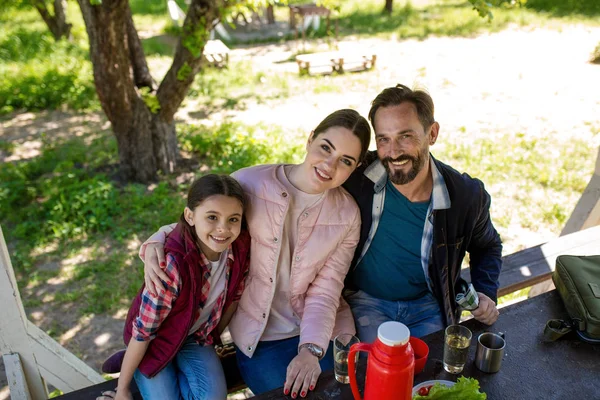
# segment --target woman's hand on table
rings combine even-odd
[[[492,325],[498,318],[499,312],[494,301],[483,293],[477,292],[479,299],[479,307],[471,312],[475,319],[487,325]]]
[[[286,376],[286,381],[284,385],[284,394],[288,395],[291,393],[292,398],[296,398],[297,396],[304,397],[307,395],[308,391],[314,389],[314,388],[321,373],[321,369],[319,363],[319,359],[315,356],[307,349],[303,348],[296,357],[292,360],[288,366]]]

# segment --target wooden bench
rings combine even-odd
[[[242,378],[236,360],[235,353],[230,353],[234,346],[224,346],[227,350],[228,355],[222,356],[221,361],[225,374],[229,394],[238,391],[247,387]],[[117,384],[117,378],[91,386],[56,397],[54,399],[67,400],[93,400],[103,392],[109,390],[114,390]],[[142,397],[134,381],[133,380],[130,387],[132,392],[134,400],[142,400]]]
[[[229,59],[229,54],[230,50],[221,40],[215,39],[217,40],[208,40],[204,48],[203,52],[203,56],[210,65],[218,68],[222,68],[227,67]]]
[[[514,253],[503,257],[503,264],[499,279],[500,286],[498,293],[499,297],[536,284],[549,281],[554,270],[557,256],[562,254],[577,255],[593,255],[600,254],[600,225],[553,239],[549,242]],[[468,267],[461,271],[461,276],[470,282],[470,271]]]
[[[299,68],[299,75],[311,75],[311,70],[314,75],[320,73],[326,74],[367,70],[374,68],[376,61],[376,54],[367,54],[344,52],[324,52],[322,53],[316,53],[299,55],[295,58]]]

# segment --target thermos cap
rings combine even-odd
[[[390,346],[398,346],[406,344],[410,338],[410,332],[409,328],[405,325],[399,322],[393,321],[388,321],[380,325],[378,329],[378,339],[384,344]]]

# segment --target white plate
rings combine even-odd
[[[430,380],[421,383],[413,387],[412,395],[415,396],[418,392],[419,389],[423,387],[430,386],[434,385],[435,383],[439,383],[446,386],[451,387],[455,385],[455,382],[444,380]]]

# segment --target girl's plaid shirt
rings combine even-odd
[[[176,261],[172,254],[167,254],[167,265],[164,271],[169,278],[170,282],[162,282],[165,287],[156,297],[151,294],[144,288],[139,312],[133,324],[132,339],[139,341],[145,341],[152,340],[156,335],[157,331],[161,324],[168,316],[178,296],[181,285],[181,280]],[[210,334],[218,324],[222,315],[230,274],[234,259],[230,246],[228,250],[226,265],[226,283],[225,288],[218,298],[208,319],[194,334],[197,341],[203,345],[213,345],[213,338]],[[203,275],[203,284],[194,320],[198,319],[207,299],[210,289],[210,279],[211,274],[209,260],[200,252],[199,272]],[[244,288],[243,280],[234,295],[233,301],[239,301]]]

